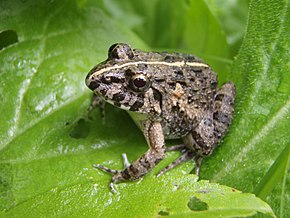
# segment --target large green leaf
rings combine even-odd
[[[229,46],[230,54],[231,57],[235,56],[238,52],[240,48],[245,33],[247,21],[247,17],[249,8],[249,0],[236,1],[230,0],[232,1],[216,0],[205,0],[212,12],[213,12],[220,22],[220,24],[225,32]]]
[[[275,2],[269,1],[260,2],[252,0],[247,32],[242,48],[233,66],[233,71],[231,77],[235,82],[237,86],[236,115],[230,133],[223,144],[218,151],[214,154],[215,158],[210,159],[203,167],[208,168],[206,173],[201,175],[204,178],[210,178],[223,184],[226,184],[247,191],[253,192],[265,199],[274,187],[275,188],[274,195],[268,199],[275,207],[276,213],[286,217],[290,217],[289,186],[290,136],[289,132],[290,126],[290,45],[290,23],[289,0]],[[221,164],[215,165],[216,160]],[[276,202],[279,195],[280,202]]]
[[[0,45],[5,47],[0,51],[0,94],[2,100],[0,104],[1,119],[0,126],[0,165],[1,191],[0,199],[1,215],[13,217],[46,216],[102,216],[124,215],[133,217],[162,215],[216,217],[221,215],[234,216],[249,216],[258,212],[272,215],[271,207],[251,194],[244,194],[234,189],[218,184],[225,184],[249,192],[254,192],[271,203],[278,214],[287,214],[287,176],[287,166],[290,156],[280,154],[284,151],[289,153],[289,135],[287,131],[289,127],[289,68],[289,33],[289,13],[286,1],[279,4],[253,2],[246,39],[230,78],[236,82],[238,89],[236,117],[229,135],[214,154],[205,160],[201,173],[201,177],[219,182],[196,181],[196,177],[188,174],[193,166],[192,162],[184,164],[156,180],[154,174],[177,157],[178,153],[172,152],[156,169],[139,182],[118,184],[119,195],[114,195],[108,191],[110,176],[92,168],[92,163],[98,162],[116,169],[122,168],[120,153],[126,153],[131,161],[137,158],[147,149],[146,141],[125,112],[109,106],[104,125],[98,110],[91,114],[93,121],[87,120],[85,112],[89,104],[91,93],[85,86],[84,79],[90,68],[106,58],[106,52],[109,46],[116,42],[125,42],[142,49],[149,49],[142,41],[138,30],[139,37],[122,24],[122,20],[115,21],[103,12],[104,4],[87,1],[78,1],[76,5],[71,1],[61,2],[7,1],[0,2]],[[186,10],[175,2],[164,12],[161,6],[162,1],[155,1],[155,13],[163,13],[171,19],[177,19],[182,9],[186,18],[201,20],[206,15],[212,28],[208,37],[217,38],[205,52],[210,60],[215,55],[223,60],[228,51],[218,23],[201,0],[197,2],[203,13],[197,16],[194,1],[183,1]],[[197,41],[204,34],[192,35],[195,25],[191,30],[189,20],[185,32],[173,34],[172,40]],[[151,16],[151,25],[161,28],[164,23]],[[138,12],[133,4],[128,17],[135,17]],[[200,49],[193,44],[191,48],[186,49],[182,46],[175,48],[190,51]],[[169,33],[165,29],[158,34],[165,39]],[[156,35],[156,28],[152,28],[149,34]],[[140,0],[139,5],[153,6]],[[222,49],[216,53],[206,52],[211,50]],[[279,192],[284,200],[277,201]],[[271,8],[276,16],[269,16]],[[193,24],[200,25],[196,20]],[[166,46],[159,44],[154,47]],[[269,183],[267,177],[272,179]]]

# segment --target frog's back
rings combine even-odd
[[[202,63],[202,60],[193,55],[189,54],[180,53],[176,52],[172,53],[166,52],[148,52],[137,49],[133,49],[134,57],[134,61],[140,61],[144,60],[151,61],[157,61],[170,63],[186,61],[184,62],[197,62]]]
[[[169,53],[145,52],[137,50],[135,52],[136,59],[139,55],[146,58],[147,62],[140,71],[144,71],[150,77],[152,90],[154,98],[159,100],[160,112],[153,113],[152,119],[157,119],[161,120],[164,132],[165,138],[179,138],[189,133],[200,121],[205,111],[213,111],[213,105],[214,97],[217,87],[217,76],[208,65],[200,61],[199,59],[192,55],[176,53]]]

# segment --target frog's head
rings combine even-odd
[[[144,70],[145,64],[134,56],[134,51],[126,44],[115,44],[110,47],[108,53],[108,59],[92,69],[87,76],[86,81],[86,85],[99,96],[100,96],[106,101],[120,108],[141,113],[147,113],[151,110],[148,106],[149,102],[152,108],[155,103],[159,104],[156,99],[150,98],[153,100],[147,100],[154,94],[151,85],[150,75]]]

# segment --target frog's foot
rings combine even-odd
[[[130,165],[129,161],[128,160],[127,156],[124,152],[122,155],[125,169],[123,170],[117,170],[111,169],[100,164],[94,164],[93,167],[101,170],[112,175],[114,175],[113,176],[109,184],[109,187],[112,193],[117,193],[117,192],[114,186],[116,185],[114,184],[123,181],[127,181],[128,179],[128,174],[126,170]]]
[[[115,184],[122,181],[126,181],[124,173],[125,170],[117,170],[111,169],[99,164],[94,164],[93,167],[101,170],[112,175],[114,175],[113,176],[109,184],[110,191],[115,194],[117,193],[116,189],[115,188]]]
[[[162,175],[166,172],[175,167],[188,160],[193,158],[194,157],[194,153],[191,151],[186,151],[185,153],[176,160],[160,171],[156,176],[158,177]]]

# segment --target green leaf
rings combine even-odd
[[[279,190],[275,195],[282,199],[279,203],[275,203],[270,200],[269,203],[275,205],[275,210],[276,214],[282,214],[282,217],[289,217],[289,204],[289,181],[287,189],[287,182],[289,179],[290,115],[290,58],[289,54],[290,50],[290,28],[290,23],[289,0],[275,2],[271,1],[252,1],[251,5],[247,31],[243,45],[237,58],[234,64],[231,77],[237,86],[236,115],[230,132],[220,147],[203,167],[207,168],[206,173],[202,174],[202,178],[210,178],[220,183],[235,187],[244,191],[254,192],[264,199],[272,189]],[[215,162],[221,163],[215,166]]]
[[[151,176],[138,184],[138,190],[133,192],[131,187],[136,184],[120,184],[118,187],[121,194],[116,195],[108,192],[106,185],[90,183],[82,184],[78,184],[64,188],[55,187],[49,191],[39,195],[28,201],[23,203],[7,213],[12,216],[20,214],[24,217],[46,216],[47,217],[54,216],[65,217],[71,215],[78,217],[92,217],[96,215],[103,217],[130,217],[143,216],[150,217],[166,215],[181,217],[179,216],[209,217],[226,216],[230,217],[241,216],[250,216],[257,212],[272,214],[271,209],[268,205],[251,194],[242,193],[234,189],[205,181],[196,182],[196,177],[192,175],[167,175],[162,179],[157,179]],[[175,198],[170,198],[169,192]],[[231,205],[231,210],[228,209],[228,205]]]
[[[237,1],[212,0],[206,0],[207,3],[210,9],[217,18],[219,22],[226,34],[228,44],[229,44],[230,55],[231,57],[235,56],[238,52],[242,43],[244,36],[246,28],[248,11],[249,7],[249,0]]]
[[[249,216],[258,212],[274,216],[270,207],[252,194],[243,193],[221,184],[237,187],[244,192],[267,193],[260,196],[271,203],[278,214],[287,214],[287,192],[286,185],[290,183],[286,168],[276,175],[271,183],[261,182],[263,177],[271,175],[271,165],[276,161],[277,165],[287,168],[284,155],[280,155],[288,144],[289,112],[289,57],[285,56],[289,50],[287,31],[289,31],[289,17],[282,16],[288,13],[287,3],[278,5],[268,2],[264,6],[257,2],[252,2],[250,20],[246,39],[231,76],[238,88],[236,118],[228,136],[217,151],[203,162],[201,177],[220,183],[210,183],[204,180],[198,181],[195,176],[188,174],[194,166],[191,162],[181,165],[160,178],[156,179],[154,175],[162,168],[179,156],[178,152],[168,153],[167,158],[141,181],[133,183],[123,183],[118,185],[119,195],[113,195],[108,188],[110,176],[92,168],[92,164],[96,162],[121,170],[121,153],[127,153],[130,160],[137,159],[147,148],[144,138],[125,112],[111,106],[107,108],[106,121],[104,125],[99,111],[94,111],[91,116],[93,120],[86,120],[86,110],[89,104],[91,93],[85,86],[84,80],[88,72],[93,66],[106,58],[106,51],[111,44],[118,42],[126,42],[137,48],[149,50],[141,38],[146,41],[140,33],[146,33],[146,27],[137,31],[134,22],[129,27],[134,29],[136,33],[126,27],[121,20],[115,20],[103,11],[104,5],[93,1],[7,1],[0,2],[0,37],[1,41],[0,62],[0,93],[1,97],[0,110],[1,114],[0,131],[0,200],[1,216],[14,217],[31,217],[35,216],[56,217],[105,216],[124,215],[133,217],[162,215],[215,217],[223,215],[231,217],[238,216]],[[172,43],[168,47],[177,45],[176,50],[185,50],[184,45],[175,44],[180,39],[189,46],[195,41],[188,51],[196,49],[210,57],[214,55],[223,60],[228,52],[224,36],[217,21],[203,2],[183,1],[181,5],[170,3],[170,7],[165,10],[161,1],[156,0],[153,5],[140,1],[140,6],[147,5],[146,9],[154,7],[156,13],[165,14],[171,21],[178,20],[178,13],[185,16],[173,25],[186,25],[185,32],[173,34]],[[160,30],[147,33],[165,40],[171,32],[161,28],[164,21],[152,16],[150,20],[154,30],[159,26]],[[196,37],[204,37],[202,25],[207,25],[213,28],[207,29],[210,37],[216,37],[216,41],[203,41],[205,51],[199,45]],[[130,17],[142,17],[132,2]],[[189,22],[199,26],[200,35],[194,35]],[[269,15],[270,5],[276,13],[273,18]],[[257,30],[265,43],[259,43],[260,38],[255,35]],[[277,202],[279,191],[285,201]],[[205,23],[199,24],[205,15],[209,18]],[[275,56],[265,65],[264,58]],[[156,49],[164,46],[161,40]],[[215,54],[208,51],[222,49]],[[203,13],[193,14],[198,11],[197,5]],[[228,75],[221,72],[223,79]],[[259,69],[267,69],[266,74]]]

